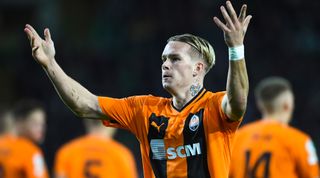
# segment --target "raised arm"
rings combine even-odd
[[[230,1],[226,1],[226,8],[222,5],[220,8],[226,24],[222,23],[217,17],[214,17],[214,21],[217,25],[224,33],[224,38],[227,45],[229,49],[229,66],[227,82],[227,93],[223,99],[222,107],[227,116],[232,120],[239,120],[244,114],[246,109],[248,92],[249,90],[249,85],[246,67],[244,56],[244,48],[243,43],[246,32],[252,15],[246,16],[247,5],[243,5],[238,18],[237,15]]]
[[[65,73],[60,67],[57,63],[55,59],[55,50],[53,42],[48,28],[44,30],[44,39],[42,39],[34,29],[33,27],[27,24],[24,30],[27,35],[32,47],[32,56],[43,68],[52,82],[56,90],[60,97],[63,101],[77,116],[89,118],[97,118],[102,119],[106,117],[102,112],[100,108],[98,103],[97,96],[94,95],[85,88],[78,83],[67,75]]]

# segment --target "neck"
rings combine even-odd
[[[92,135],[103,138],[112,138],[114,134],[114,129],[112,128],[106,128],[102,129],[100,128],[97,128],[89,130],[89,134]]]
[[[181,92],[177,92],[177,93],[172,95],[173,97],[173,106],[176,108],[180,110],[181,109],[191,100],[200,92],[203,87],[203,85],[201,84],[193,84],[185,90]]]
[[[288,114],[289,113],[285,113],[281,112],[283,113],[269,113],[263,114],[263,118],[273,120],[275,120],[279,122],[284,124],[288,124],[289,123]]]
[[[10,135],[18,136],[17,132],[16,131],[12,129],[7,129],[9,130],[4,130],[4,132],[2,133]]]

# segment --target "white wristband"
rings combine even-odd
[[[240,45],[242,46],[230,47],[228,48],[229,56],[229,60],[231,61],[235,61],[239,60],[244,59],[244,45]]]

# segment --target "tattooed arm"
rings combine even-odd
[[[24,30],[26,33],[30,41],[32,49],[32,55],[34,58],[43,68],[52,82],[56,90],[60,97],[63,101],[77,116],[89,118],[97,118],[101,119],[106,117],[102,112],[98,102],[97,96],[96,96],[89,91],[67,75],[65,73],[60,67],[57,63],[54,57],[55,55],[55,50],[53,41],[52,41],[49,29],[45,29],[44,32],[45,39],[42,39],[37,33],[32,26],[26,25]]]

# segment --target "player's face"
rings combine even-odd
[[[191,46],[186,43],[174,41],[170,41],[165,47],[162,56],[163,63],[162,66],[162,84],[165,89],[171,93],[176,92],[181,89],[188,89],[193,81],[193,71],[195,66],[195,62],[191,59],[190,50]]]
[[[25,136],[29,138],[33,141],[37,143],[39,143],[43,142],[44,138],[46,123],[46,116],[44,111],[39,109],[37,109],[30,113],[24,124],[24,132]]]

